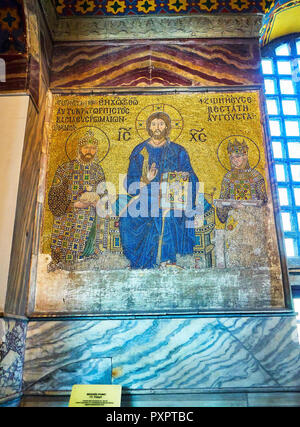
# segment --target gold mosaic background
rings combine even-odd
[[[145,129],[145,119],[154,111],[166,111],[172,120],[171,140],[181,145],[188,151],[192,166],[200,182],[204,182],[204,190],[207,195],[207,201],[211,201],[210,194],[214,192],[214,199],[219,197],[222,179],[229,168],[229,163],[226,149],[229,137],[244,136],[249,146],[249,163],[252,168],[257,164],[257,169],[266,179],[265,164],[265,154],[260,113],[259,91],[248,92],[188,93],[134,95],[94,95],[74,96],[54,95],[49,152],[43,229],[41,252],[49,255],[53,216],[48,207],[47,197],[57,166],[75,158],[77,141],[90,127],[101,141],[100,158],[104,158],[101,162],[107,181],[113,183],[120,193],[124,193],[123,186],[119,187],[119,174],[126,175],[129,162],[129,157],[134,147],[149,137]],[[216,219],[216,228],[224,227]]]

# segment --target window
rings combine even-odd
[[[264,78],[264,87],[266,99],[266,106],[269,119],[269,126],[272,150],[275,167],[275,173],[278,186],[278,198],[280,206],[286,252],[288,257],[300,257],[300,38],[291,39],[272,43],[262,49],[262,60],[261,67]]]
[[[297,314],[296,320],[297,322],[298,336],[299,344],[300,342],[300,287],[298,284],[293,291],[293,297],[294,297],[293,301],[294,305],[294,309]]]

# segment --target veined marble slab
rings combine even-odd
[[[23,365],[25,348],[26,322],[19,320],[4,318],[0,318],[0,399],[9,396],[17,394],[21,392],[22,386]]]
[[[289,317],[253,317],[223,318],[198,318],[114,320],[72,321],[54,321],[30,322],[28,330],[24,372],[25,391],[42,391],[69,390],[80,378],[85,384],[101,382],[109,365],[106,359],[111,358],[111,376],[113,384],[121,384],[125,389],[134,390],[210,389],[214,390],[230,388],[276,388],[295,387],[300,389],[300,348],[298,342],[295,318]]]

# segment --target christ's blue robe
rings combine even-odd
[[[195,243],[195,233],[193,228],[186,225],[193,222],[198,179],[192,168],[188,153],[183,147],[168,140],[162,147],[153,147],[148,140],[135,147],[131,155],[127,176],[124,183],[125,189],[131,197],[139,196],[134,200],[130,208],[120,215],[120,232],[122,245],[125,256],[130,260],[131,269],[146,268],[150,269],[156,267],[159,263],[168,261],[172,263],[176,263],[176,254],[185,255],[192,254]],[[163,211],[158,206],[158,191],[151,191],[151,183],[140,189],[140,183],[143,169],[144,157],[142,153],[145,147],[149,155],[148,168],[155,162],[158,173],[152,183],[157,183],[158,189],[163,172],[188,172],[189,176],[191,196],[190,211],[182,211],[182,217],[176,217],[174,209],[166,215],[163,229]],[[140,210],[140,216],[131,214],[134,209]],[[160,238],[162,240],[160,257],[158,255]]]

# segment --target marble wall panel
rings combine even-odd
[[[150,48],[146,45],[136,45],[131,42],[126,45],[122,44],[91,45],[93,44],[76,46],[69,45],[59,45],[54,48],[52,69],[51,76],[51,88],[84,88],[106,86],[104,87],[120,86],[125,85],[129,86],[150,85]]]
[[[13,238],[6,299],[5,312],[14,315],[24,315],[26,310],[28,287],[29,282],[33,240],[35,229],[35,217],[39,175],[44,120],[45,116],[46,102],[46,88],[41,84],[40,91],[40,113],[37,112],[33,102],[29,103],[21,166],[19,178],[19,186],[17,200],[17,205]]]
[[[273,388],[280,389],[288,387],[300,388],[300,354],[294,317],[251,317],[229,318],[167,318],[112,320],[30,322],[28,331],[24,373],[25,391],[47,391],[63,390],[70,387],[70,377],[85,375],[86,364],[100,367],[106,358],[112,358],[112,383],[122,385],[125,390],[139,390],[210,389],[215,391],[236,388]],[[102,377],[99,367],[93,376],[85,377],[89,383]],[[73,365],[74,369],[71,375],[65,368]]]
[[[0,257],[1,261],[0,274],[0,312],[4,312],[11,249],[12,245],[12,239],[16,209],[16,205],[19,177],[22,154],[27,114],[28,110],[29,96],[0,96],[0,109],[1,113],[0,118],[1,140],[0,175],[0,189],[2,205],[0,220]]]
[[[31,61],[32,57],[39,66],[38,70],[35,63],[33,68],[41,72],[37,76],[44,80],[47,87],[49,82],[49,71],[51,63],[52,53],[52,47],[53,43],[51,38],[48,18],[44,16],[39,3],[35,0],[26,0],[26,12],[27,26],[28,30],[27,39],[28,51],[31,57],[30,62],[29,75],[33,74],[31,69],[32,67]],[[28,87],[33,92],[32,84]],[[35,89],[38,89],[38,81]]]
[[[0,318],[0,400],[12,395],[19,394],[22,390],[23,363],[24,361],[25,345],[26,329],[27,323],[23,321],[19,320]]]
[[[0,82],[0,92],[24,91],[26,87],[27,79],[27,73],[28,59],[26,55],[19,55],[13,54],[15,55],[1,55],[1,58],[5,60],[6,70],[6,75],[5,82]]]
[[[218,40],[200,40],[186,40],[157,42],[151,41],[129,41],[116,43],[100,42],[92,44],[81,43],[77,44],[56,44],[54,49],[51,82],[52,89],[80,89],[105,87],[134,86],[226,86],[261,84],[261,77],[259,71],[259,57],[258,44],[255,39],[230,41]]]
[[[28,89],[36,106],[38,107],[39,105],[39,89],[40,83],[39,85],[40,75],[40,64],[32,55],[30,58],[28,70]]]
[[[21,166],[18,171],[19,181],[19,186],[17,198],[17,204],[11,256],[5,312],[11,315],[24,315],[26,310],[28,287],[34,235],[38,222],[35,217],[38,189],[43,136],[44,132],[44,121],[46,110],[46,96],[48,88],[50,59],[52,52],[52,43],[46,23],[38,4],[35,0],[26,0],[25,14],[27,31],[27,54],[19,57],[17,63],[22,62],[24,70],[23,80],[19,84],[18,89],[31,95],[28,111]],[[10,90],[19,80],[18,74],[13,70],[13,63],[9,60],[8,65],[7,83],[0,84],[0,92]]]
[[[232,42],[217,40],[211,40],[183,41],[176,43],[153,44],[151,48],[152,85],[156,85],[161,84],[165,86],[172,85],[191,86],[227,86],[257,84],[261,84],[261,80],[258,70],[259,65],[258,60],[259,56],[257,42],[255,39],[246,42],[237,40]]]

